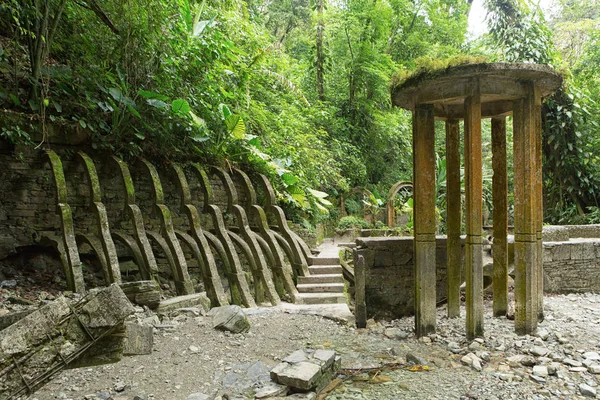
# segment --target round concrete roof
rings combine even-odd
[[[466,64],[433,71],[425,71],[409,78],[392,88],[392,103],[399,107],[411,110],[418,104],[433,104],[437,118],[462,118],[464,112],[463,108],[464,99],[477,91],[481,94],[482,117],[487,117],[511,114],[513,101],[526,96],[533,84],[537,95],[541,97],[548,96],[559,88],[562,83],[562,76],[552,68],[545,65],[517,63],[483,63],[481,64]]]

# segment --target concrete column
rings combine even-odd
[[[494,316],[505,316],[508,309],[508,244],[507,240],[508,218],[508,202],[507,198],[508,188],[507,172],[506,131],[506,117],[497,117],[492,119],[492,150],[493,156],[492,160],[493,176],[493,235],[494,239],[493,244],[493,310]]]
[[[365,281],[365,264],[363,255],[358,255],[357,261],[355,267],[355,310],[356,328],[366,328],[367,318],[366,310],[365,289],[366,282]]]
[[[514,151],[514,190],[515,204],[514,209],[515,225],[515,331],[519,334],[529,334],[534,332],[537,326],[538,311],[538,259],[537,230],[539,214],[537,188],[535,183],[537,167],[535,142],[536,142],[536,96],[534,84],[530,82],[527,96],[523,99],[514,102],[514,127],[513,131]]]
[[[542,150],[542,121],[541,117],[542,113],[541,97],[536,92],[534,113],[535,123],[535,155],[536,161],[535,176],[535,191],[537,206],[536,233],[537,255],[537,304],[538,322],[543,321],[544,317],[543,302],[544,288],[543,277],[543,243],[542,239],[543,219],[543,193]]]
[[[447,222],[447,279],[448,317],[452,318],[460,316],[460,286],[462,282],[461,277],[461,198],[460,175],[460,132],[458,120],[448,120],[446,123],[446,175],[447,179],[446,186]]]
[[[414,234],[415,302],[415,329],[417,338],[436,331],[436,246],[435,237],[436,229],[435,206],[436,201],[435,184],[435,151],[434,144],[435,134],[433,105],[422,104],[415,107],[413,118],[413,166]]]
[[[478,84],[474,85],[471,95],[465,99],[465,117],[464,121],[465,139],[465,163],[466,229],[466,334],[468,339],[483,336],[483,276],[482,253],[482,153],[481,130],[481,101]]]

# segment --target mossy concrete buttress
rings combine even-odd
[[[207,240],[201,227],[199,215],[197,208],[191,203],[191,193],[188,182],[182,167],[177,164],[171,164],[172,168],[176,175],[181,204],[181,210],[187,217],[189,223],[191,235],[188,236],[194,241],[190,241],[186,236],[183,237],[191,248],[199,262],[202,272],[203,281],[207,289],[207,293],[213,306],[223,306],[229,304],[218,273],[214,257]]]
[[[242,239],[244,240],[250,252],[247,258],[249,260],[255,280],[256,292],[260,294],[263,290],[273,305],[279,305],[280,299],[274,285],[272,276],[260,247],[250,229],[245,209],[238,205],[238,196],[233,182],[229,174],[221,168],[212,166],[211,170],[221,181],[225,189],[228,200],[228,212],[233,215]]]
[[[73,291],[79,293],[85,292],[85,284],[83,278],[82,264],[80,260],[76,242],[72,214],[71,209],[67,201],[67,190],[63,167],[60,157],[53,150],[47,150],[46,153],[50,163],[55,184],[57,197],[57,211],[60,217],[62,232],[62,250],[59,246],[59,250],[63,251],[64,256],[61,256],[61,260],[66,261],[63,265],[68,286]]]
[[[140,267],[140,271],[144,269],[149,273],[149,279],[156,279],[158,274],[158,266],[148,239],[141,211],[135,201],[135,190],[130,170],[127,164],[115,156],[110,157],[118,168],[125,195],[124,209],[125,213],[129,215],[133,223],[133,236],[144,262]],[[143,277],[145,272],[141,272]]]
[[[114,243],[110,231],[106,209],[102,202],[101,189],[99,180],[95,165],[91,158],[80,150],[77,154],[84,167],[90,192],[91,206],[91,211],[94,215],[96,220],[96,230],[95,234],[99,241],[105,265],[104,266],[108,274],[105,278],[107,284],[116,283],[121,283],[121,277],[119,263]]]

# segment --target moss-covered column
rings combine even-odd
[[[465,100],[465,117],[464,121],[465,139],[465,165],[466,225],[466,334],[468,339],[483,336],[483,276],[482,253],[482,159],[481,124],[481,99],[478,82],[473,84],[470,95]]]
[[[535,102],[536,96],[534,84],[529,82],[527,89],[527,94],[525,98],[514,102],[514,191],[515,203],[514,208],[515,232],[515,331],[519,334],[526,334],[533,333],[537,327],[538,289],[537,269],[538,254],[536,230],[537,226],[538,206],[535,180],[536,176],[536,150],[533,146],[536,140],[536,111]]]
[[[538,321],[543,321],[544,317],[543,296],[544,292],[543,257],[543,238],[542,234],[543,224],[543,187],[542,182],[543,178],[542,171],[542,118],[541,120],[542,111],[541,98],[536,90],[534,114],[535,122],[535,159],[536,163],[535,174],[535,190],[537,210],[536,223],[537,266],[537,305]]]
[[[461,203],[460,170],[460,132],[458,120],[446,120],[446,189],[447,193],[446,197],[447,207],[447,240],[446,244],[447,252],[447,279],[448,317],[452,318],[460,316],[460,295],[461,275]]]
[[[492,189],[493,203],[493,310],[494,316],[505,316],[508,308],[508,244],[507,240],[508,218],[508,204],[507,195],[508,191],[507,168],[506,135],[506,117],[496,117],[492,119],[492,149],[493,187]]]
[[[413,116],[413,175],[414,217],[415,247],[414,251],[415,285],[415,330],[418,337],[426,335],[435,331],[436,323],[436,245],[435,238],[436,226],[435,205],[436,201],[435,188],[435,153],[434,142],[435,138],[434,113],[434,106],[426,103],[416,106]]]

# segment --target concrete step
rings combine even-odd
[[[346,303],[346,298],[343,294],[333,293],[300,293],[297,297],[297,301],[302,304],[342,304]]]
[[[305,276],[298,276],[298,284],[308,284],[331,283],[344,283],[343,275],[339,274],[321,274],[319,275],[314,275],[303,277]]]
[[[343,293],[344,289],[344,283],[323,283],[321,284],[298,284],[297,289],[299,293]]]
[[[343,271],[341,266],[339,264],[337,265],[325,265],[309,266],[308,268],[311,275],[334,274],[342,274]]]
[[[340,263],[339,258],[340,257],[308,257],[308,265],[335,265]]]

